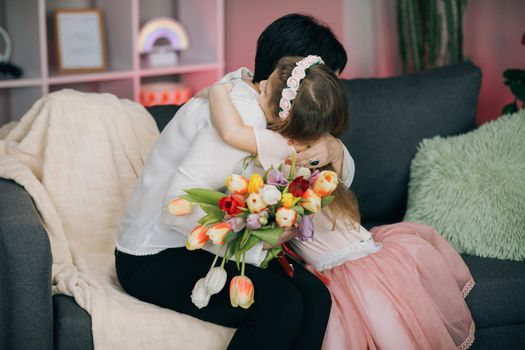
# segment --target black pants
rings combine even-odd
[[[225,267],[228,274],[228,280],[225,287],[220,293],[213,295],[207,307],[199,309],[191,302],[190,295],[197,280],[205,276],[215,256],[203,250],[189,251],[183,247],[167,249],[155,255],[143,256],[135,256],[116,251],[116,268],[118,279],[127,293],[141,300],[193,316],[202,320],[237,329],[227,349],[320,349],[331,306],[331,298],[327,289],[319,280],[300,265],[296,264],[294,277],[290,279],[276,262],[272,261],[267,269],[261,269],[247,264],[245,273],[255,285],[255,302],[249,309],[235,308],[230,305],[228,289],[231,278],[240,274],[234,262],[229,262]]]

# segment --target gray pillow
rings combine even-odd
[[[368,223],[387,223],[400,221],[405,213],[410,164],[416,152],[416,147],[422,139],[437,135],[446,136],[467,132],[475,128],[475,114],[481,79],[481,70],[471,63],[467,62],[434,69],[411,75],[390,78],[372,79],[356,79],[343,81],[349,103],[350,115],[348,128],[342,137],[355,161],[356,169],[355,178],[351,188],[358,198],[364,226]]]

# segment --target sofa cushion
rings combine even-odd
[[[520,262],[479,257],[468,255],[461,255],[468,266],[476,284],[468,296],[466,300],[478,329],[493,327],[499,327],[507,325],[525,324],[525,299],[522,292],[525,291],[525,262]]]
[[[506,115],[473,131],[463,135],[444,138],[439,137],[423,140],[411,166],[407,211],[404,220],[424,223],[437,229],[459,252],[486,257],[525,261],[525,110],[513,115]]]
[[[416,147],[422,139],[438,135],[442,136],[459,134],[472,130],[475,126],[475,113],[481,78],[480,69],[471,63],[467,62],[426,71],[412,75],[389,78],[343,80],[349,104],[350,114],[348,127],[342,138],[355,160],[356,170],[355,178],[351,187],[359,201],[363,221],[390,222],[400,221],[405,213],[410,163],[416,152]]]
[[[153,117],[158,127],[161,132],[173,117],[178,110],[182,106],[174,105],[160,105],[156,106],[152,106],[146,108]]]
[[[91,318],[89,314],[77,304],[73,298],[69,296],[57,294],[53,296],[54,322],[54,337],[55,349],[83,349],[85,350],[94,348],[91,328]]]

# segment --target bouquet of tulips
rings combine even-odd
[[[307,168],[299,168],[295,174],[293,164],[287,177],[280,169],[271,169],[263,176],[257,173],[252,174],[249,179],[242,175],[232,174],[225,181],[226,191],[222,192],[208,189],[195,188],[186,190],[187,194],[170,202],[168,208],[169,212],[174,215],[185,215],[192,211],[192,205],[199,205],[206,214],[198,221],[199,225],[192,230],[186,242],[186,248],[190,250],[199,249],[209,242],[220,247],[218,252],[207,275],[196,283],[191,296],[192,302],[199,308],[205,307],[212,295],[221,291],[226,282],[227,274],[224,268],[225,262],[234,257],[241,274],[231,280],[229,292],[232,306],[248,309],[254,303],[254,285],[244,273],[246,252],[257,244],[262,241],[275,246],[284,228],[297,227],[299,231],[298,239],[305,240],[313,238],[313,226],[311,215],[319,211],[335,198],[331,195],[338,185],[338,175],[332,171],[311,171]],[[278,246],[269,250],[260,267],[265,268],[270,260],[282,252],[282,248]],[[219,255],[223,256],[221,266],[216,266]]]

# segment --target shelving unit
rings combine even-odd
[[[6,28],[13,42],[13,54],[11,61],[23,69],[24,73],[22,79],[0,80],[0,126],[12,120],[19,120],[37,99],[51,92],[66,88],[70,88],[88,92],[109,92],[121,97],[139,101],[140,85],[145,82],[158,81],[171,81],[184,82],[196,91],[218,80],[224,73],[224,0],[26,0],[0,0],[0,26]],[[97,8],[102,11],[106,30],[106,39],[108,69],[104,72],[77,74],[61,74],[56,67],[55,49],[52,14],[55,9],[66,7],[73,8]],[[135,47],[141,24],[150,19],[165,16],[177,19],[185,27],[191,46],[179,54],[179,63],[175,66],[161,67],[149,67],[146,59],[139,54]]]

